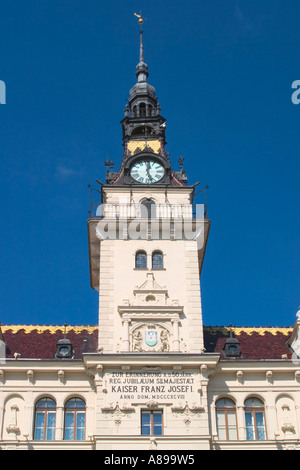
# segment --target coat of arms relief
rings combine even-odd
[[[169,344],[170,333],[167,328],[159,324],[153,324],[144,324],[138,325],[132,333],[132,351],[139,352],[151,351],[156,352],[168,352],[170,349],[170,342]]]

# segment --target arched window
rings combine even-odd
[[[148,106],[148,115],[151,116],[153,115],[153,107],[150,103]]]
[[[250,398],[245,401],[245,412],[246,430],[247,440],[265,440],[266,438],[265,419],[264,406],[261,400],[254,398]]]
[[[145,117],[146,115],[146,104],[144,103],[140,103],[139,108],[139,113],[140,117]]]
[[[163,269],[163,254],[159,251],[154,251],[152,254],[152,269]]]
[[[43,398],[36,403],[35,414],[35,419],[34,440],[44,440],[51,441],[55,439],[55,432],[56,410],[56,404],[54,400],[50,398]]]
[[[154,218],[156,217],[156,205],[154,200],[150,199],[143,199],[141,202],[141,218],[145,219]]]
[[[218,440],[238,440],[237,422],[236,413],[236,408],[235,404],[232,399],[224,398],[217,401],[216,406],[216,413],[218,436]]]
[[[65,408],[65,415],[64,436],[64,440],[72,440],[81,441],[85,439],[85,410],[86,406],[84,401],[79,398],[72,398],[66,403]]]
[[[147,267],[147,256],[146,252],[142,251],[138,251],[136,254],[135,259],[135,268],[138,269],[146,269]]]
[[[133,136],[138,135],[149,135],[154,134],[154,129],[152,127],[148,126],[140,126],[138,127],[137,127],[133,130],[131,135]]]

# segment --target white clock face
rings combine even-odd
[[[153,160],[146,160],[144,161],[140,161],[136,163],[131,167],[130,174],[133,179],[142,184],[148,184],[155,183],[159,181],[163,178],[164,174],[164,169],[162,165]]]

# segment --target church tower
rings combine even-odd
[[[103,398],[102,408],[126,406],[150,407],[149,402],[156,409],[165,406],[181,409],[190,401],[197,408],[202,407],[200,394],[200,367],[205,363],[200,285],[199,281],[210,224],[206,216],[206,206],[193,204],[196,185],[189,185],[183,166],[183,158],[179,159],[180,171],[173,170],[166,148],[166,120],[162,115],[155,89],[148,81],[149,71],[144,59],[143,31],[141,26],[139,60],[136,69],[136,82],[130,90],[122,121],[123,147],[123,158],[118,171],[113,171],[113,162],[107,161],[106,183],[101,185],[101,203],[92,206],[88,223],[91,284],[99,293],[99,329],[98,346],[101,358],[107,393]],[[178,381],[168,382],[168,374],[178,373]],[[152,370],[154,376],[148,384],[147,378]],[[188,362],[191,370],[185,369]],[[103,428],[100,433],[108,431]]]

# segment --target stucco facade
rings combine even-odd
[[[280,359],[252,360],[248,359],[226,360],[219,351],[199,354],[183,353],[152,353],[150,359],[148,353],[83,353],[82,359],[61,360],[45,359],[7,358],[1,363],[0,378],[0,409],[1,449],[53,449],[115,450],[142,449],[146,450],[257,449],[298,449],[300,445],[299,435],[300,423],[300,366],[296,358],[284,356]],[[85,428],[83,441],[66,440],[64,431],[66,404],[72,397],[80,397],[85,403]],[[35,440],[34,435],[37,403],[46,396],[56,401],[55,435],[53,440]],[[261,400],[263,406],[265,437],[261,440],[248,438],[247,434],[245,402],[251,397]],[[236,439],[220,439],[217,416],[217,402],[225,398],[234,401],[237,432]],[[163,434],[147,436],[141,434],[141,410],[161,410],[163,414]],[[29,340],[35,328],[15,327],[2,327],[9,346],[12,335],[22,334]],[[293,329],[278,329],[275,336],[281,334],[288,340],[299,327],[298,320]],[[263,343],[268,332],[252,330],[249,337],[257,334]],[[59,327],[52,327],[39,333],[41,340],[46,331],[51,331],[52,337]],[[82,330],[86,327],[77,327],[77,333]],[[55,350],[55,337],[52,344]]]

